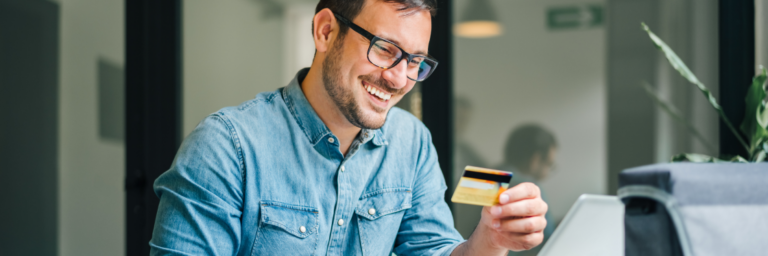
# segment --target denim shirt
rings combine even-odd
[[[299,85],[309,69],[300,71],[288,86],[272,92],[262,93],[236,107],[225,108],[205,118],[183,142],[171,167],[154,182],[154,192],[161,199],[151,241],[151,255],[388,255],[393,252],[399,255],[448,255],[464,240],[454,228],[451,212],[443,198],[446,188],[429,131],[418,119],[401,109],[391,108],[384,126],[376,130],[362,130],[352,144],[346,156],[340,151],[338,138],[331,133],[309,104]]]

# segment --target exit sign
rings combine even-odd
[[[580,5],[555,6],[547,8],[546,13],[546,18],[547,28],[550,30],[568,30],[590,28],[601,26],[604,21],[604,11],[602,4],[584,4]]]

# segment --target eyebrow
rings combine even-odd
[[[377,36],[383,39],[385,39],[394,43],[398,46],[402,47],[400,42],[394,39],[389,38],[381,36]],[[411,54],[423,55],[424,56],[429,56],[427,53],[419,50],[420,51],[411,52]]]
[[[363,37],[369,40],[373,39],[366,36],[377,37],[390,41],[395,44],[399,47],[402,47],[400,42],[394,39],[382,37],[383,36],[378,36],[373,34],[367,30],[361,27],[345,17],[342,16],[335,13],[334,12],[334,16],[340,21],[349,27],[354,30],[354,26],[355,27],[363,31],[359,32]],[[415,52],[410,53],[412,54],[421,55],[425,56],[430,57],[426,52],[419,50]]]

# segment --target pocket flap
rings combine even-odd
[[[374,220],[386,215],[390,214],[411,208],[412,196],[411,190],[407,188],[401,189],[385,189],[364,195],[355,211],[357,215],[369,220]]]
[[[317,209],[311,207],[288,204],[274,201],[262,201],[260,207],[261,221],[262,225],[269,225],[285,231],[299,238],[304,238],[317,232],[318,226],[318,213]]]

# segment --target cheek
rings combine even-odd
[[[408,82],[404,88],[402,88],[402,91],[400,96],[401,98],[403,97],[411,91],[414,87],[416,82],[414,81],[408,80]]]
[[[409,79],[405,88],[405,89],[404,93],[407,93],[411,91],[414,87],[416,83],[416,82]]]
[[[361,76],[375,72],[381,71],[381,69],[373,65],[368,61],[367,56],[367,45],[364,47],[361,43],[352,41],[346,41],[343,51],[344,52],[343,57],[341,61],[341,66],[348,70],[351,78],[356,79]]]

